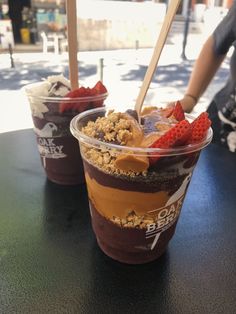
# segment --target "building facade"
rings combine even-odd
[[[0,0],[0,19],[9,18],[11,19],[15,42],[18,43],[35,43],[40,40],[40,32],[66,32],[66,0]],[[141,0],[113,0],[109,1],[99,0],[79,0],[77,6],[79,7],[78,14],[78,23],[82,23],[89,26],[93,24],[90,20],[95,20],[96,27],[100,23],[110,27],[110,20],[113,19],[129,23],[129,17],[127,17],[127,12],[137,12],[143,9],[147,11],[147,14],[151,14],[152,21],[146,17],[147,23],[154,23],[157,19],[159,23],[164,16],[167,7],[170,0],[151,0],[147,1]],[[205,11],[210,8],[229,8],[233,0],[182,0],[179,6],[176,19],[184,20],[191,10],[191,19],[202,22]],[[113,12],[116,7],[121,8],[120,15],[118,10],[114,16]],[[1,9],[4,5],[4,12],[8,6],[7,14],[3,15]],[[130,16],[138,23],[138,19],[135,20],[134,13]],[[155,10],[150,9],[151,5]],[[126,5],[127,9],[123,9]],[[91,10],[91,5],[94,8]],[[142,21],[145,18],[141,17]],[[106,9],[100,9],[104,7]]]

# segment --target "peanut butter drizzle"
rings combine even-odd
[[[117,168],[127,172],[131,171],[139,173],[147,170],[149,166],[149,160],[147,156],[137,156],[133,154],[120,154],[115,161],[115,165]]]
[[[149,147],[159,138],[160,138],[161,135],[156,132],[150,132],[152,133],[147,134],[149,135],[143,136],[143,139],[141,143],[141,147],[146,148],[144,147]]]
[[[146,106],[148,107],[144,107],[141,113],[141,116],[147,115],[154,111],[158,109],[156,106]]]
[[[127,141],[126,146],[137,147],[139,147],[141,142],[143,138],[143,132],[139,124],[135,119],[130,117],[128,114],[124,113],[122,113],[121,116],[125,119],[129,120],[130,122],[130,126],[131,130],[130,130],[132,134],[132,138]]]
[[[132,118],[130,118],[128,114],[124,113],[123,112],[122,117],[125,119],[129,120],[131,124],[130,126],[131,128],[132,138],[127,141],[126,145],[132,147],[148,147],[160,137],[159,133],[154,132],[145,136],[140,126],[136,120]],[[130,154],[122,154],[118,156],[115,162],[115,166],[119,169],[125,171],[131,171],[139,173],[143,172],[147,170],[149,166],[149,161],[148,156],[138,156],[130,152]]]
[[[127,191],[109,187],[99,184],[96,180],[91,178],[87,172],[85,174],[88,191],[88,193],[90,200],[101,215],[107,217],[105,218],[111,219],[115,216],[125,219],[128,214],[133,210],[138,215],[144,215],[149,211],[154,210],[161,207],[165,205],[169,197],[168,197],[167,193],[163,191],[151,193],[138,192],[132,191]]]

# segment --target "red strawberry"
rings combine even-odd
[[[93,91],[94,95],[98,95],[107,93],[107,89],[106,88],[101,81],[98,81],[92,89],[92,93]],[[104,99],[105,98],[100,98],[102,99],[93,102],[92,105],[93,108],[101,107],[103,105]]]
[[[104,100],[102,97],[100,100],[89,102],[85,101],[69,102],[64,102],[60,104],[60,112],[62,113],[66,111],[73,111],[82,112],[86,110],[86,109],[100,107],[103,105]],[[89,88],[89,87],[86,88],[82,86],[79,88],[75,90],[69,92],[65,97],[72,98],[85,97],[89,97],[107,93],[107,89],[106,88],[102,83],[101,81],[98,81],[93,88]]]
[[[65,101],[60,104],[60,111],[61,113],[67,111],[74,110],[80,112],[81,112],[87,109],[89,104],[87,103],[89,102],[81,101],[74,102],[72,101]],[[69,92],[64,96],[67,98],[71,98],[71,99],[75,98],[84,97],[88,97],[89,95],[89,89],[82,86],[79,88]]]
[[[191,124],[191,135],[188,140],[188,144],[196,143],[201,141],[206,137],[208,130],[211,125],[211,121],[208,117],[208,113],[206,112],[202,112]]]
[[[98,93],[99,94],[107,93],[107,89],[106,88],[101,81],[98,81],[93,88],[94,91],[95,89]]]
[[[155,142],[149,147],[156,148],[168,148],[180,146],[185,144],[188,140],[191,133],[191,127],[190,123],[186,120],[182,120],[170,129]],[[151,163],[153,163],[157,161],[160,157],[161,156],[151,156],[150,158],[149,156],[150,162]]]
[[[88,92],[87,88],[86,88],[82,86],[77,89],[69,92],[65,97],[74,98],[80,97],[84,97],[88,96]]]
[[[177,101],[175,104],[174,111],[173,109],[172,115],[174,116],[177,121],[180,121],[185,119],[185,115],[182,107],[180,101]]]

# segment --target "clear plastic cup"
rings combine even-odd
[[[71,98],[61,97],[57,97],[35,96],[31,91],[35,87],[40,86],[40,82],[26,86],[24,89],[29,101],[34,125],[34,131],[36,135],[38,149],[41,159],[42,164],[48,179],[55,183],[63,185],[73,185],[80,184],[85,182],[84,177],[83,165],[81,157],[78,143],[75,138],[71,135],[70,128],[70,122],[73,117],[78,114],[78,111],[72,108],[75,105],[81,105],[81,111],[93,108],[94,107],[102,106],[107,96],[107,92],[96,96]],[[68,105],[73,109],[68,111],[63,111],[63,106],[65,106]]]
[[[186,192],[201,150],[211,142],[213,131],[209,129],[206,139],[200,143],[168,149],[127,147],[106,143],[87,136],[81,132],[82,127],[86,125],[88,121],[95,121],[97,117],[106,115],[106,109],[95,109],[80,114],[72,119],[70,128],[73,135],[78,139],[83,160],[87,187],[88,191],[92,225],[99,246],[105,254],[118,261],[131,264],[139,264],[153,261],[162,255],[174,233]],[[134,173],[118,171],[114,165],[118,158],[130,156],[129,161],[148,158],[151,156],[159,156],[158,161],[149,167],[145,173]],[[187,116],[188,120],[192,120],[191,116]]]

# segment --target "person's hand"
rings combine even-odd
[[[197,102],[197,99],[194,97],[190,95],[186,94],[183,98],[179,100],[184,111],[184,112],[189,113],[192,111]],[[172,102],[168,103],[167,107],[170,108],[170,107],[174,107],[175,103],[176,102]]]
[[[197,102],[197,98],[194,97],[194,96],[186,94],[180,101],[181,104],[183,109],[185,112],[190,113],[193,109]]]

